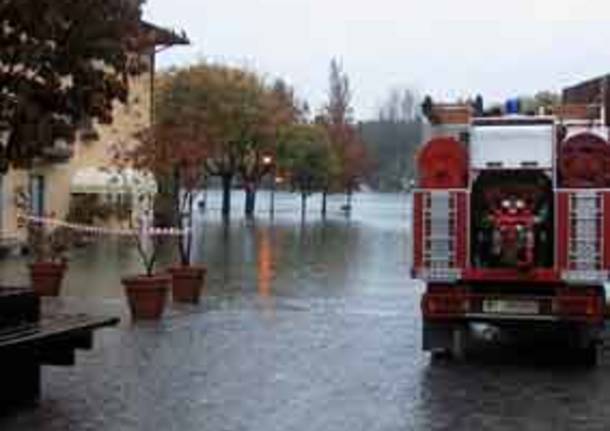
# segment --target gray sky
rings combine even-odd
[[[564,86],[610,71],[610,2],[598,0],[367,0],[148,0],[146,18],[162,25],[186,30],[192,41],[192,47],[174,49],[161,55],[161,66],[186,64],[202,59],[250,67],[271,77],[280,76],[295,86],[298,94],[316,108],[323,104],[327,90],[328,64],[333,56],[340,58],[352,81],[356,113],[359,118],[373,117],[381,101],[393,86],[408,86],[439,99],[449,99],[481,93],[487,101],[502,101],[508,97],[547,89],[559,90]]]

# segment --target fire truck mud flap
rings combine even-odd
[[[467,324],[460,322],[442,322],[424,321],[422,338],[423,344],[423,350],[431,352],[433,356],[448,355],[455,359],[464,359],[470,337],[470,331]]]

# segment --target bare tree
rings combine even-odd
[[[389,92],[387,99],[383,102],[378,115],[380,121],[391,122],[410,122],[416,119],[417,113],[418,98],[415,92],[408,88],[393,87]]]
[[[329,89],[329,100],[320,119],[327,129],[332,147],[339,161],[340,169],[339,182],[338,186],[347,193],[347,209],[351,209],[351,200],[353,191],[357,188],[368,167],[368,160],[365,147],[360,136],[360,132],[353,122],[353,110],[351,106],[352,98],[352,93],[348,76],[344,71],[339,61],[333,59],[330,66]]]

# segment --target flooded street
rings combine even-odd
[[[269,218],[269,195],[263,191],[259,197],[257,219],[251,223],[242,220],[242,193],[234,194],[234,217],[228,227],[218,218],[219,194],[208,195],[208,210],[197,217],[195,258],[209,267],[208,287],[200,307],[172,306],[162,324],[129,324],[119,277],[140,271],[134,251],[125,244],[107,240],[75,252],[61,302],[45,304],[50,308],[119,314],[124,320],[119,329],[107,329],[97,334],[95,350],[79,353],[76,368],[44,368],[41,406],[0,419],[0,430],[255,430],[259,431],[324,430],[605,430],[610,422],[610,375],[607,367],[591,370],[563,363],[560,357],[545,357],[539,352],[484,351],[468,363],[432,362],[421,350],[419,300],[422,285],[410,279],[410,207],[408,195],[358,194],[349,219],[340,210],[344,197],[332,197],[326,222],[320,218],[318,197],[311,198],[306,221],[300,222],[299,196],[277,193],[274,221]],[[25,263],[9,258],[0,265],[0,276],[16,285],[25,281]],[[165,245],[160,268],[173,260],[173,247]]]

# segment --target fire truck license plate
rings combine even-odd
[[[485,300],[483,303],[483,313],[497,314],[530,315],[539,313],[539,305],[537,301],[517,300]]]

